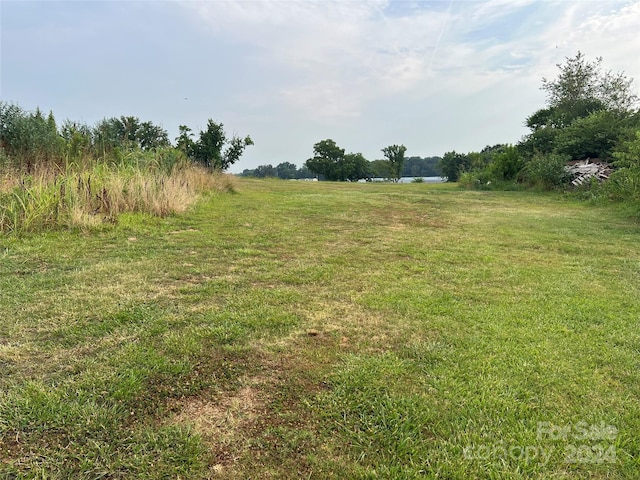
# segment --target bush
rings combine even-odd
[[[463,188],[468,188],[483,189],[489,187],[491,184],[491,178],[487,170],[483,169],[469,172],[463,172],[460,176],[458,180],[459,185]]]
[[[605,192],[611,200],[624,201],[640,202],[640,167],[629,167],[625,168],[621,168],[612,173],[605,184],[604,189]]]
[[[491,176],[493,181],[514,180],[520,172],[524,166],[524,161],[516,147],[512,146],[506,146],[503,151],[496,154],[491,162],[487,167]]]
[[[556,189],[568,183],[569,179],[569,175],[565,168],[567,162],[569,158],[565,156],[554,154],[546,155],[535,155],[525,166],[520,175],[520,179],[526,184],[531,187],[547,190]]]

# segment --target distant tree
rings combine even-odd
[[[448,182],[457,182],[462,172],[469,170],[470,165],[470,161],[467,155],[458,153],[452,151],[444,154],[438,165],[442,175],[446,180]]]
[[[359,153],[353,153],[345,154],[345,150],[341,148],[331,139],[327,139],[314,144],[314,157],[305,161],[305,167],[315,174],[320,176],[329,181],[356,181],[370,176],[369,162]]]
[[[278,178],[285,179],[292,179],[296,178],[297,170],[297,166],[289,162],[283,162],[276,166],[276,170]]]
[[[404,160],[404,155],[406,151],[406,147],[403,145],[391,145],[381,150],[389,163],[389,167],[391,172],[391,177],[398,181],[401,177]]]
[[[424,158],[415,156],[405,158],[403,165],[402,176],[413,177],[432,177],[439,176],[440,173],[437,167],[440,157],[428,157]]]
[[[314,178],[315,176],[313,172],[305,165],[302,166],[302,167],[297,170],[295,178],[298,179],[305,179]]]
[[[258,178],[274,177],[278,176],[277,175],[276,169],[270,164],[266,164],[268,165],[261,165],[256,168],[253,175],[254,176]]]
[[[305,162],[305,166],[314,173],[321,176],[330,181],[344,180],[341,176],[341,172],[339,167],[344,158],[345,150],[341,148],[331,139],[326,139],[314,144],[314,156]]]
[[[370,162],[371,173],[373,177],[387,179],[391,178],[392,174],[389,162],[387,160],[377,159],[379,160],[374,160]]]
[[[362,179],[370,178],[372,174],[369,161],[360,153],[350,153],[345,155],[342,168],[342,175],[346,180],[355,181]]]

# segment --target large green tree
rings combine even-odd
[[[353,181],[358,181],[358,180],[371,177],[371,173],[370,162],[360,153],[349,153],[345,155],[342,170],[343,168],[343,175],[346,180]]]
[[[314,157],[309,159],[305,162],[305,166],[311,171],[329,181],[356,181],[360,179],[367,178],[371,175],[368,161],[359,153],[353,153],[345,154],[345,149],[339,147],[333,139],[327,139],[319,142],[314,145]]]
[[[391,145],[381,149],[388,162],[392,177],[398,182],[401,176],[404,160],[404,156],[407,149],[404,145]]]
[[[373,177],[387,179],[392,177],[392,173],[391,171],[389,162],[386,160],[378,159],[370,162],[370,166]]]
[[[547,93],[546,106],[527,117],[526,124],[532,131],[519,146],[519,150],[530,157],[536,154],[548,155],[552,153],[566,155],[574,159],[595,158],[610,158],[614,145],[618,143],[623,132],[638,104],[638,97],[634,92],[632,86],[633,81],[623,74],[602,70],[602,57],[590,62],[581,52],[574,57],[567,58],[565,63],[557,65],[560,74],[554,79],[543,78],[542,90]]]
[[[632,86],[633,80],[629,79],[622,73],[615,73],[609,70],[603,72],[601,56],[592,61],[588,61],[582,53],[578,52],[575,57],[567,58],[565,63],[556,65],[560,71],[557,77],[551,80],[544,78],[542,88],[547,94],[547,103],[550,108],[557,110],[565,124],[571,123],[575,118],[582,117],[601,109],[625,112],[633,108],[638,103],[638,97],[634,92]]]
[[[457,182],[462,172],[469,170],[471,162],[468,156],[454,151],[451,151],[444,154],[438,165],[442,175],[446,180],[448,182]]]
[[[305,162],[305,166],[314,173],[321,176],[330,181],[342,180],[341,175],[340,165],[344,158],[345,153],[345,149],[338,147],[335,141],[331,139],[326,139],[314,144],[314,156]]]

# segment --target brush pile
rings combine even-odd
[[[572,161],[567,164],[565,168],[571,179],[570,183],[574,186],[578,186],[590,181],[591,181],[591,178],[596,178],[598,182],[602,182],[608,179],[613,170],[610,164],[600,159],[591,159]]]

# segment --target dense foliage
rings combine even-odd
[[[445,153],[439,164],[443,176],[453,182],[459,181],[465,186],[485,188],[505,188],[532,187],[546,189],[566,188],[569,180],[565,166],[569,160],[584,160],[609,162],[616,170],[609,181],[602,185],[593,182],[583,187],[592,189],[593,194],[619,199],[638,199],[636,186],[640,177],[640,114],[637,95],[633,94],[632,81],[622,74],[603,70],[601,57],[589,62],[581,52],[559,65],[559,76],[554,79],[543,79],[541,88],[547,93],[546,105],[529,116],[524,123],[531,130],[517,145],[488,147],[481,151],[463,154],[453,151]]]
[[[66,119],[59,128],[52,113],[45,116],[39,109],[29,113],[16,105],[0,102],[0,233],[19,233],[54,228],[86,228],[116,222],[121,213],[134,212],[163,216],[183,211],[199,197],[200,193],[214,189],[233,190],[231,181],[218,174],[238,159],[246,146],[252,144],[250,137],[227,139],[222,126],[210,120],[207,128],[196,142],[190,139],[186,127],[182,128],[177,147],[171,146],[167,133],[162,127],[128,116],[105,118],[92,127]]]
[[[330,139],[326,139],[319,142],[314,145],[314,156],[306,161],[305,166],[311,171],[325,179],[331,181],[355,181],[371,177],[372,175],[369,163],[361,153],[350,153],[346,154],[344,149],[337,146],[336,142]]]
[[[206,130],[200,132],[197,142],[192,139],[193,135],[190,128],[184,125],[179,126],[180,134],[176,140],[177,144],[177,148],[184,152],[188,157],[209,168],[215,170],[223,171],[228,169],[231,165],[238,161],[247,146],[253,145],[252,139],[248,136],[242,138],[235,136],[229,139],[224,131],[223,124],[215,122],[209,118]]]
[[[189,159],[213,170],[223,171],[239,160],[246,147],[253,144],[249,136],[227,138],[222,124],[209,119],[207,129],[201,132],[195,141],[188,126],[180,126],[180,135],[176,140],[176,146],[172,147],[166,130],[159,126],[132,116],[105,118],[93,126],[69,120],[58,126],[52,111],[46,116],[38,109],[34,112],[27,112],[17,105],[0,101],[0,167],[10,167],[31,172],[39,166],[57,166],[76,165],[96,162],[119,163],[126,156],[143,152],[164,151],[166,156],[176,158],[182,153]]]
[[[418,156],[406,157],[403,164],[402,175],[404,177],[435,177],[441,175],[437,165],[441,158],[436,156],[423,158]]]

